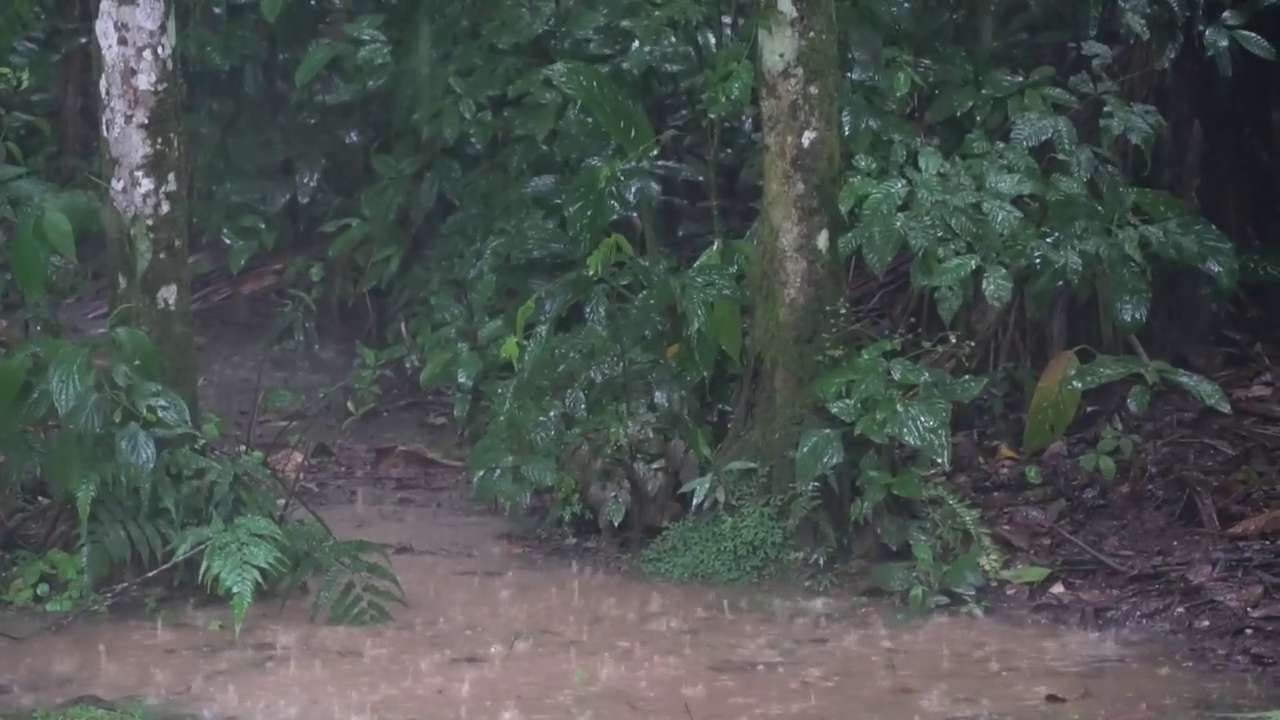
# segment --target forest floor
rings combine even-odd
[[[1272,517],[1278,502],[1275,420],[1266,410],[1280,395],[1259,362],[1217,376],[1238,406],[1235,416],[1216,416],[1174,396],[1159,398],[1158,424],[1133,429],[1137,447],[1110,483],[1081,472],[1075,460],[1097,441],[1087,433],[1073,434],[1043,457],[1044,484],[1028,486],[1019,461],[1001,448],[1015,438],[1014,423],[994,423],[986,434],[958,434],[955,485],[985,509],[994,532],[1015,560],[1054,571],[1043,583],[997,587],[988,619],[947,615],[916,621],[833,592],[818,596],[795,588],[709,588],[643,579],[588,545],[560,546],[471,504],[463,465],[466,449],[450,423],[447,401],[404,387],[359,420],[348,424],[342,394],[325,395],[352,371],[352,343],[329,339],[315,352],[265,350],[262,339],[272,318],[215,302],[199,319],[203,404],[280,465],[305,467],[294,479],[335,532],[386,543],[410,601],[388,628],[330,628],[307,623],[305,602],[253,610],[245,636],[234,642],[217,621],[221,608],[173,608],[167,620],[128,611],[84,620],[54,636],[28,634],[18,653],[0,645],[0,712],[63,703],[77,696],[162,698],[215,718],[598,717],[621,718],[840,717],[855,702],[866,718],[1203,718],[1205,712],[1280,708],[1280,673],[1266,671],[1280,656],[1280,556]],[[423,716],[424,696],[435,709]]]
[[[1023,461],[1009,451],[1021,431],[1020,416],[1003,417],[984,433],[969,432],[957,437],[957,470],[951,477],[982,510],[996,537],[1018,562],[1053,569],[1053,575],[1041,584],[1007,586],[1004,601],[1081,628],[1144,627],[1184,638],[1190,653],[1218,667],[1271,672],[1280,661],[1280,376],[1260,342],[1221,346],[1212,361],[1194,369],[1220,383],[1232,403],[1233,415],[1223,415],[1178,392],[1159,393],[1146,414],[1126,427],[1120,423],[1125,388],[1118,387],[1110,406],[1084,408],[1071,432],[1037,459],[1045,482],[1031,486],[1023,472]],[[1133,442],[1129,456],[1117,456],[1114,479],[1081,469],[1080,459],[1096,449],[1106,423]]]

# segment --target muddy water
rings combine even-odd
[[[990,717],[1131,720],[1192,717],[1203,707],[1235,709],[1258,695],[1242,678],[1204,676],[1178,664],[1164,647],[1114,637],[955,616],[902,625],[834,599],[801,600],[751,591],[678,586],[595,572],[539,557],[509,542],[502,522],[469,510],[457,497],[466,490],[447,474],[401,479],[344,471],[331,482],[312,478],[322,492],[344,503],[359,490],[361,504],[330,507],[325,516],[337,533],[415,548],[393,559],[411,605],[395,609],[395,623],[379,628],[334,628],[308,623],[306,600],[255,607],[240,641],[232,639],[224,608],[167,608],[160,621],[138,614],[83,619],[55,636],[38,636],[19,643],[0,637],[0,710],[52,705],[86,693],[109,699],[140,696],[162,699],[212,718],[338,720],[597,718],[603,720],[749,718],[840,719]],[[262,381],[312,396],[351,367],[343,353],[260,364],[256,328],[235,332],[211,325],[218,337],[203,354],[207,406],[242,430]],[[421,408],[405,415],[383,417],[361,430],[364,444],[424,441]],[[341,416],[306,428],[307,437],[340,438]]]
[[[1167,659],[1158,646],[1127,643],[1117,637],[959,617],[893,624],[872,610],[851,610],[835,601],[762,598],[759,593],[667,585],[537,559],[506,540],[503,526],[493,518],[447,509],[344,506],[327,513],[337,532],[413,546],[415,552],[394,558],[410,602],[389,626],[359,629],[307,624],[305,603],[256,608],[240,641],[232,640],[222,608],[170,611],[162,622],[144,617],[88,619],[56,635],[0,645],[0,707],[46,705],[87,693],[110,699],[145,694],[217,717],[256,719],[598,718],[616,720],[660,718],[944,718],[988,714],[1017,718],[1192,718],[1199,707],[1229,707],[1254,695],[1242,679],[1202,676]]]

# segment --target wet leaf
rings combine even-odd
[[[743,325],[740,307],[737,303],[725,300],[718,300],[713,303],[711,319],[714,331],[720,346],[734,362],[738,362],[741,357],[743,342]]]
[[[73,263],[76,259],[76,251],[74,233],[71,223],[67,216],[60,211],[49,209],[44,212],[41,223],[41,228],[45,241],[57,252]]]
[[[32,363],[30,356],[24,354],[0,356],[0,414],[11,418],[15,412],[14,403],[27,379]]]
[[[1277,57],[1275,47],[1263,37],[1251,31],[1239,29],[1231,29],[1230,34],[1245,50],[1265,60],[1275,61]]]
[[[1037,384],[1027,413],[1021,450],[1028,454],[1040,451],[1061,438],[1077,412],[1081,397],[1081,391],[1070,387],[1063,381],[1080,366],[1074,351],[1067,350],[1055,357],[1045,368]]]
[[[1087,365],[1078,366],[1071,371],[1066,381],[1067,387],[1082,391],[1092,389],[1113,383],[1135,374],[1143,373],[1149,369],[1149,365],[1137,357],[1100,355]]]
[[[30,301],[38,301],[43,299],[46,293],[47,274],[49,259],[49,248],[36,234],[32,218],[28,215],[19,220],[7,244],[8,259],[13,277],[23,294]]]
[[[1017,584],[1033,584],[1038,583],[1044,580],[1052,574],[1052,570],[1048,568],[1037,566],[1020,566],[1013,568],[1009,568],[1002,571],[999,576],[1004,581]]]
[[[987,302],[998,309],[1004,307],[1012,300],[1014,289],[1013,279],[1007,269],[997,265],[984,268],[982,286],[983,295]]]
[[[860,245],[865,260],[872,272],[881,278],[901,249],[905,241],[905,236],[896,226],[873,223],[862,235]]]
[[[1150,402],[1152,391],[1150,386],[1144,383],[1141,383],[1133,386],[1128,394],[1126,404],[1129,411],[1135,414],[1141,414],[1145,412]]]
[[[1176,368],[1162,369],[1161,376],[1165,379],[1183,389],[1203,404],[1225,414],[1232,414],[1232,408],[1226,395],[1219,385],[1201,375]]]
[[[135,468],[144,474],[149,473],[154,469],[157,458],[157,450],[154,439],[135,422],[131,422],[126,426],[117,431],[115,442],[116,457],[118,462]]]
[[[294,77],[296,87],[302,87],[307,84],[327,66],[340,53],[341,47],[333,42],[321,41],[310,48],[299,64]]]
[[[578,62],[561,62],[552,67],[549,72],[553,81],[567,94],[582,104],[587,113],[633,156],[639,156],[655,150],[655,136],[651,125],[640,107],[629,94],[610,80],[603,70],[596,66]]]
[[[269,23],[274,23],[278,17],[283,7],[284,0],[261,0],[260,5],[260,10],[264,19]]]
[[[925,398],[901,403],[893,417],[889,431],[906,444],[921,451],[928,459],[943,468],[950,467],[952,449],[950,435],[951,405],[940,398]]]
[[[799,487],[807,486],[819,477],[835,468],[844,458],[844,450],[841,434],[833,429],[806,430],[802,435],[797,448],[795,462],[796,482]]]
[[[88,348],[74,347],[59,353],[51,364],[48,372],[47,381],[51,398],[60,416],[65,416],[90,385],[90,369]]]

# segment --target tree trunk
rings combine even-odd
[[[102,128],[109,168],[111,200],[122,220],[124,230],[115,241],[112,293],[114,319],[145,331],[160,350],[165,383],[187,401],[195,417],[197,384],[186,217],[187,212],[180,114],[181,87],[176,54],[176,23],[173,5],[167,0],[100,0],[95,30],[101,53],[100,83]]]
[[[794,480],[794,452],[801,430],[814,411],[808,388],[820,350],[816,346],[825,311],[839,296],[835,246],[841,223],[838,210],[839,148],[836,87],[839,79],[834,0],[762,0],[759,35],[760,101],[765,146],[762,232],[758,240],[752,278],[755,303],[751,336],[757,370],[750,389],[744,447],[758,460],[770,467],[774,491],[791,490]]]

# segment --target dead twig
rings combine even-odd
[[[54,634],[64,629],[87,611],[104,609],[125,595],[128,591],[142,583],[173,567],[207,548],[210,543],[205,542],[138,577],[118,584],[110,588],[93,601],[88,603],[61,619],[45,627],[46,632]]]
[[[1110,568],[1125,575],[1134,575],[1138,571],[1128,568],[1103,554],[1056,525],[1049,525],[1052,530],[1090,555]]]

